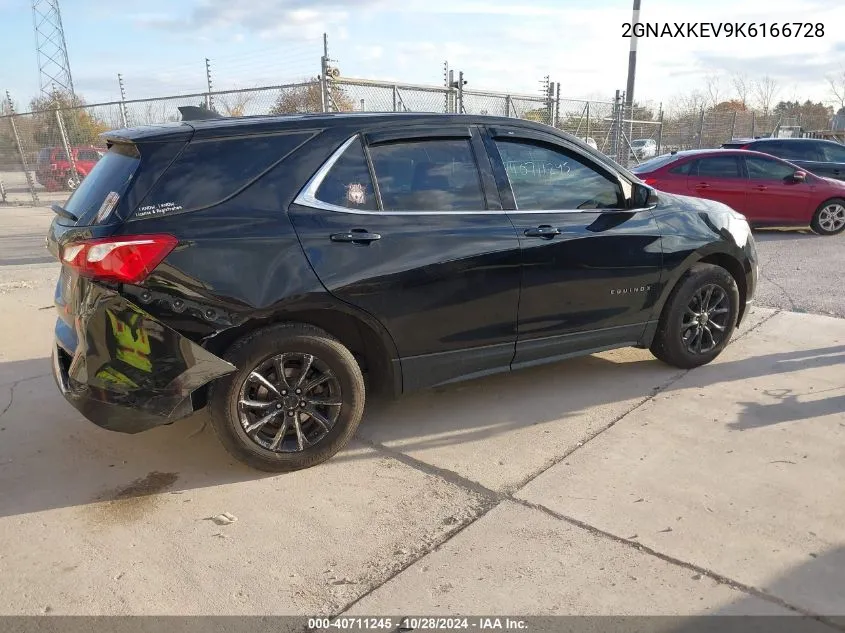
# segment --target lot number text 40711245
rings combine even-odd
[[[662,23],[658,22],[622,23],[624,37],[629,38],[633,37],[658,38],[664,37],[677,38],[715,38],[719,37],[748,38],[764,37],[779,38],[819,38],[825,35],[824,23],[796,22],[771,23],[763,22],[727,22],[723,23],[701,22]]]

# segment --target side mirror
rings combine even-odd
[[[634,183],[632,189],[632,194],[630,204],[630,208],[637,209],[647,208],[656,205],[659,201],[655,189],[650,186],[643,183]]]
[[[807,172],[800,170],[796,170],[793,175],[792,178],[794,182],[805,182],[807,176]]]

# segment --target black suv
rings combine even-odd
[[[722,144],[722,148],[751,150],[765,153],[788,161],[819,176],[841,180],[845,180],[845,146],[837,142],[820,139],[790,138],[768,138],[764,139],[740,139]]]
[[[89,419],[104,428],[131,433],[170,423],[208,405],[218,438],[234,456],[257,468],[287,472],[327,460],[349,441],[362,417],[366,392],[392,395],[624,346],[648,347],[660,360],[688,369],[712,361],[724,348],[755,290],[758,269],[754,241],[744,218],[721,203],[656,192],[629,172],[574,137],[538,123],[497,117],[426,114],[331,114],[190,121],[111,132],[104,136],[110,149],[53,220],[47,245],[63,265],[54,300],[58,309],[53,360],[55,378],[64,396]]]

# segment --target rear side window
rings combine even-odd
[[[97,163],[88,175],[83,180],[65,204],[66,210],[79,218],[78,226],[90,224],[109,194],[113,192],[121,197],[125,193],[140,162],[140,156],[136,147],[131,144],[119,143],[113,145]]]
[[[777,151],[771,151],[772,154],[787,160],[795,160],[816,161],[823,160],[821,153],[813,142],[796,141],[791,142],[777,143]]]
[[[481,187],[479,173],[469,140],[463,139],[444,139],[394,143],[371,146],[370,152],[384,210],[392,211],[447,211],[484,210],[486,206]]]
[[[294,133],[280,135],[201,140],[193,141],[185,147],[176,160],[167,170],[153,191],[148,195],[135,215],[136,218],[159,214],[168,210],[181,212],[201,209],[214,205],[239,192],[310,137],[311,133]]]
[[[688,175],[690,172],[694,161],[686,161],[668,170],[670,174]]]
[[[373,211],[378,209],[377,202],[370,173],[360,138],[356,138],[332,167],[322,182],[315,195],[316,199],[326,203],[351,209],[357,209]]]
[[[832,162],[845,163],[845,146],[839,145],[831,142],[822,144],[824,158],[822,159],[828,162]]]
[[[697,163],[697,175],[701,177],[724,178],[740,178],[741,176],[738,160],[732,156],[715,156],[699,159]]]
[[[94,162],[99,159],[99,155],[96,151],[92,150],[79,150],[77,156],[77,160],[84,161]]]

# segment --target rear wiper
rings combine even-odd
[[[67,210],[59,204],[52,204],[50,209],[59,216],[70,220],[74,222],[78,222],[79,218]]]

